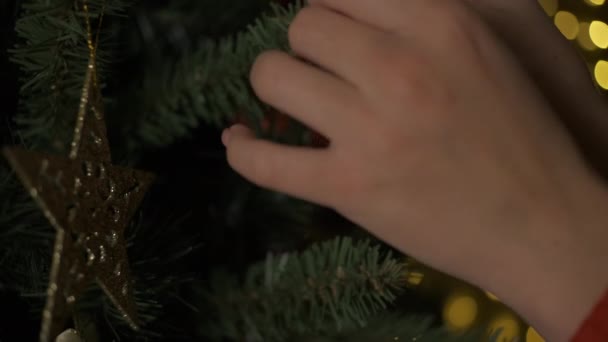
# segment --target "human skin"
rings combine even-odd
[[[597,173],[585,161],[563,122],[559,120],[550,100],[528,76],[525,69],[534,63],[517,58],[517,50],[499,38],[470,3],[450,0],[316,0],[298,14],[289,30],[291,49],[312,64],[274,50],[260,55],[251,71],[252,86],[261,99],[322,133],[332,142],[327,149],[311,149],[280,145],[256,138],[249,129],[239,124],[223,132],[229,164],[246,178],[259,185],[330,207],[400,250],[432,266],[493,292],[535,326],[550,341],[566,341],[571,337],[608,285],[606,238],[608,193]]]
[[[583,59],[567,40],[562,36],[535,0],[466,0],[465,2],[475,10],[497,36],[501,38],[515,55],[519,62],[544,95],[554,110],[566,125],[589,162],[600,172],[604,179],[608,180],[608,107],[605,100],[595,88]]]

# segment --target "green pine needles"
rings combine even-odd
[[[265,262],[251,266],[242,285],[234,279],[222,278],[216,281],[214,291],[208,297],[215,305],[219,321],[214,330],[211,326],[208,331],[218,337],[227,337],[234,340],[263,341],[286,341],[295,336],[307,334],[331,334],[335,332],[365,326],[371,318],[388,307],[405,287],[407,272],[405,261],[387,252],[382,252],[379,246],[371,246],[369,241],[355,242],[349,238],[339,238],[332,241],[314,245],[300,254],[270,255]]]
[[[86,39],[87,33],[81,1],[67,0],[29,0],[22,4],[22,15],[17,22],[15,28],[21,42],[11,51],[13,62],[19,65],[21,70],[20,111],[15,120],[20,129],[20,134],[27,144],[33,147],[64,151],[70,142],[84,78],[89,56]],[[91,20],[95,21],[100,16],[101,8],[105,5],[105,14],[109,16],[121,14],[127,5],[127,0],[88,0]],[[102,75],[108,63],[108,53],[100,49],[97,59],[99,74]]]
[[[250,122],[260,131],[260,122],[271,109],[257,98],[250,87],[248,78],[250,69],[257,55],[268,49],[290,50],[287,35],[288,26],[302,5],[298,4],[285,7],[272,4],[270,13],[264,14],[246,31],[219,41],[203,41],[197,50],[186,54],[174,64],[169,63],[160,70],[156,69],[147,71],[137,100],[143,103],[140,116],[127,131],[136,133],[129,143],[132,150],[142,145],[156,147],[169,145],[181,138],[189,137],[193,130],[203,122],[218,127],[222,127],[241,115]]]
[[[45,293],[49,263],[49,251],[52,246],[54,231],[48,223],[37,206],[6,166],[0,162],[0,219],[0,289],[7,285],[19,290],[26,297],[43,297]]]
[[[19,42],[10,52],[14,63],[20,67],[20,107],[15,119],[19,129],[13,138],[30,148],[41,150],[54,150],[63,152],[70,142],[89,55],[87,50],[85,23],[80,1],[68,0],[25,0],[21,5],[21,16],[17,21],[15,28]],[[23,296],[37,302],[34,307],[40,308],[43,302],[50,263],[50,252],[52,248],[55,232],[32,199],[5,164],[1,162],[0,167],[0,271],[0,286],[5,285],[20,291]],[[92,21],[99,17],[101,7],[104,2],[107,15],[115,15],[121,13],[127,3],[121,0],[88,0]],[[106,53],[100,52],[98,61],[103,72],[107,63]]]
[[[219,266],[205,263],[205,253],[193,254],[200,248],[219,242],[219,248],[234,248],[235,236],[252,227],[251,213],[241,213],[242,201],[256,201],[258,208],[269,203],[254,197],[249,198],[236,192],[211,204],[187,203],[185,210],[169,208],[178,217],[195,210],[209,214],[196,213],[197,221],[160,219],[144,205],[141,214],[128,231],[130,261],[139,316],[144,325],[141,331],[130,332],[116,310],[98,288],[92,287],[78,302],[74,316],[89,319],[99,340],[196,340],[268,342],[297,341],[386,341],[391,340],[437,342],[470,342],[483,340],[482,335],[456,336],[432,325],[431,321],[402,315],[404,310],[395,303],[407,286],[408,266],[405,257],[392,254],[385,246],[343,237],[313,245],[302,252],[268,256],[265,261],[249,266],[242,277],[234,274],[218,276],[210,282],[206,278]],[[299,1],[287,7],[273,6],[244,32],[218,41],[204,38],[197,49],[185,54],[177,61],[162,61],[160,66],[148,67],[143,79],[128,74],[125,87],[120,81],[112,91],[130,101],[116,106],[119,120],[108,129],[124,140],[130,164],[141,159],[142,151],[155,153],[190,135],[203,124],[219,128],[238,118],[256,126],[258,133],[268,133],[262,126],[272,109],[258,100],[248,82],[249,71],[257,55],[268,48],[290,52],[287,36],[288,26],[303,3]],[[23,0],[21,17],[15,25],[20,43],[11,51],[13,60],[21,69],[20,109],[15,118],[18,130],[15,136],[26,148],[64,153],[71,139],[89,54],[86,44],[86,29],[80,0]],[[43,305],[54,232],[33,201],[4,164],[0,164],[0,289],[7,287],[30,299],[32,312]],[[300,245],[302,230],[292,229],[301,217],[309,217],[310,206],[289,205],[289,219],[280,220],[284,240],[293,239],[291,243],[277,244],[261,231],[255,231],[260,237],[255,241],[269,248]],[[109,18],[124,15],[131,0],[88,0],[93,23],[99,18],[102,4]],[[114,65],[109,58],[118,52],[108,48],[112,31],[104,25],[97,63],[101,80]],[[160,188],[174,186],[175,175],[159,168]],[[163,191],[151,192],[148,199],[161,209],[169,200]],[[253,248],[230,267],[245,268],[257,252]],[[231,229],[225,234],[200,234],[206,229]],[[264,207],[264,224],[274,226],[265,216],[275,212]],[[221,249],[220,258],[230,258],[233,251]],[[296,123],[295,140],[305,137]],[[221,191],[233,189],[227,180]]]

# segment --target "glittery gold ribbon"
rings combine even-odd
[[[98,25],[94,41],[91,23],[89,6],[87,0],[82,0],[82,8],[85,15],[85,21],[87,36],[87,44],[89,51],[89,60],[84,84],[81,95],[79,109],[77,117],[73,140],[71,145],[70,158],[74,159],[78,153],[81,144],[83,127],[88,104],[98,120],[103,120],[103,113],[101,103],[101,98],[97,74],[96,65],[97,51],[99,40],[99,36],[104,16],[106,1],[103,2],[98,22]],[[91,90],[93,91],[94,101],[90,101]]]

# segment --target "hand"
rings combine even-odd
[[[259,57],[251,72],[252,85],[260,98],[329,137],[332,145],[323,150],[283,146],[258,139],[242,125],[227,130],[223,137],[231,167],[259,185],[331,207],[394,246],[428,264],[490,290],[521,313],[551,341],[566,341],[585,317],[608,283],[604,266],[608,259],[600,236],[608,238],[600,223],[608,223],[608,217],[603,217],[608,198],[596,175],[586,167],[571,139],[537,88],[530,82],[513,55],[465,2],[445,0],[348,0],[317,0],[300,12],[290,28],[289,37],[295,53],[319,67],[315,67],[281,52],[268,52]]]
[[[467,0],[468,4],[477,11],[482,18],[516,55],[519,61],[568,128],[592,165],[608,180],[608,107],[605,100],[595,88],[587,68],[583,60],[569,42],[557,31],[536,0]]]

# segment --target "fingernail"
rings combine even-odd
[[[224,146],[228,146],[227,145],[229,141],[230,135],[230,128],[226,128],[222,133],[221,139]]]

